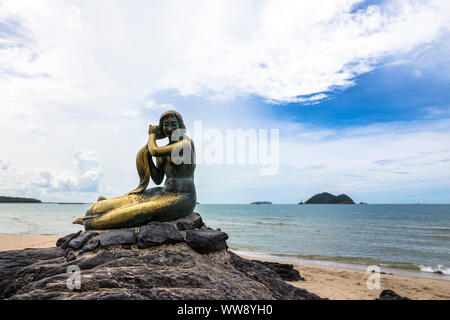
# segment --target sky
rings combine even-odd
[[[199,158],[208,159],[208,132],[224,135],[229,130],[256,130],[261,141],[260,130],[267,132],[270,149],[277,161],[276,171],[263,175],[264,161],[260,158],[257,163],[233,163],[205,161],[197,164],[195,178],[199,203],[248,203],[259,199],[278,203],[296,203],[320,192],[345,193],[357,202],[382,203],[450,203],[450,2],[446,0],[372,1],[349,0],[283,1],[276,0],[240,1],[52,1],[0,0],[0,195],[35,197],[44,201],[93,202],[100,195],[115,197],[134,189],[139,181],[135,165],[136,152],[147,142],[148,124],[156,124],[162,112],[173,108],[182,114],[189,134],[194,137]],[[270,143],[273,130],[277,131],[278,143]],[[203,130],[195,136],[200,123]]]

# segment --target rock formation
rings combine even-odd
[[[386,289],[381,292],[378,300],[410,300],[409,298],[398,295],[397,293],[392,290]]]
[[[288,265],[247,260],[229,251],[226,244],[227,234],[218,230],[207,228],[198,214],[193,213],[185,218],[169,222],[151,222],[141,227],[110,230],[98,232],[94,231],[80,232],[68,235],[58,240],[55,247],[49,248],[16,250],[0,252],[0,299],[302,299],[320,299],[317,295],[290,285],[282,280],[297,280],[301,278],[297,271]]]

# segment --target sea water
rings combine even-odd
[[[287,204],[257,205],[233,205],[199,204],[195,210],[201,214],[205,223],[212,228],[219,228],[229,235],[228,244],[230,249],[256,256],[266,255],[290,261],[302,260],[363,265],[377,265],[384,267],[418,270],[431,273],[437,271],[450,275],[450,205],[407,204],[359,205],[291,205]],[[44,204],[0,204],[0,233],[17,234],[54,234],[63,235],[80,230],[81,226],[71,224],[74,219],[84,214],[89,204]]]

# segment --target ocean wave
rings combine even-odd
[[[450,232],[450,227],[440,226],[433,226],[413,225],[387,225],[382,224],[374,226],[381,230],[386,229],[403,230],[401,231],[410,230],[418,230],[433,231],[437,231],[446,232],[444,233]],[[359,225],[352,225],[356,227]]]
[[[407,262],[398,262],[381,260],[374,258],[360,257],[338,256],[309,255],[289,254],[271,253],[272,256],[284,257],[297,258],[302,260],[323,261],[353,264],[362,265],[377,265],[381,267],[395,268],[399,269],[414,270],[420,270],[419,266],[413,263]]]
[[[424,237],[434,238],[435,239],[450,240],[450,235],[424,235]]]
[[[450,234],[450,228],[442,227],[431,227],[431,229],[438,231],[449,232]]]
[[[443,268],[443,266],[442,265],[438,265],[436,268],[430,267],[432,266],[427,266],[421,265],[420,268],[420,270],[424,272],[437,273],[441,273],[445,275],[450,275],[450,268]]]
[[[291,224],[279,222],[278,223],[274,222],[266,222],[259,221],[255,222],[255,224],[264,225],[291,225]]]
[[[404,229],[409,229],[407,228],[413,229],[428,230],[437,231],[446,232],[450,232],[450,228],[448,227],[429,226],[408,226]]]

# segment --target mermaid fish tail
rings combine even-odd
[[[107,212],[101,215],[81,217],[73,222],[79,222],[84,225],[86,230],[96,230],[120,228],[129,227],[133,227],[145,224],[151,221],[169,221],[184,217],[192,213],[195,206],[195,202],[189,194],[164,194],[148,202],[136,203],[126,206],[122,206]]]
[[[77,218],[73,223],[83,225],[86,230],[97,229],[95,230],[131,227],[138,226],[153,221],[169,221],[184,217],[190,214],[193,210],[196,204],[195,191],[194,195],[187,193],[173,193],[165,192],[161,186],[147,190],[144,194],[136,195],[128,195],[107,200],[100,201],[95,203],[89,207],[84,217]]]
[[[84,216],[82,217],[80,217],[74,220],[73,223],[74,224],[78,224],[83,225],[85,224],[85,220],[90,219],[93,217]]]

